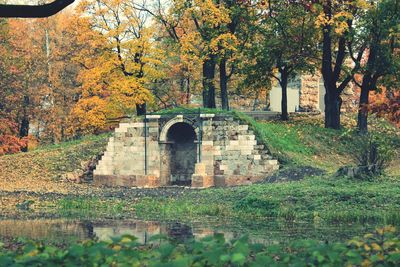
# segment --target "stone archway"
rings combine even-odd
[[[169,172],[167,179],[167,183],[173,185],[181,185],[190,186],[192,176],[195,170],[195,165],[197,161],[197,137],[194,128],[189,124],[185,122],[178,122],[169,127],[166,136],[166,144],[165,153],[167,157],[166,166],[165,167]]]

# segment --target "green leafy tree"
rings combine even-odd
[[[400,71],[400,60],[399,55],[400,43],[399,39],[400,33],[400,1],[392,0],[370,2],[372,6],[365,15],[361,17],[358,23],[360,27],[349,44],[350,52],[360,47],[366,47],[365,55],[361,61],[356,59],[354,55],[350,54],[356,65],[360,65],[359,74],[360,78],[355,80],[356,84],[360,87],[361,91],[359,104],[358,119],[357,125],[359,132],[366,133],[368,129],[368,114],[369,96],[370,92],[379,88],[379,85],[384,85],[391,80],[388,76],[396,77]]]
[[[289,79],[302,72],[313,72],[316,66],[318,50],[316,41],[317,37],[317,31],[314,26],[315,19],[313,14],[304,9],[301,5],[292,4],[292,1],[270,1],[264,18],[261,18],[258,27],[258,35],[252,45],[248,50],[248,57],[253,59],[253,64],[244,71],[258,79],[268,80],[272,78],[278,82],[282,90],[281,109],[281,120],[289,120],[287,106],[287,87]]]

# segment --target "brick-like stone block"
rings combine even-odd
[[[134,175],[119,175],[114,178],[115,180],[115,185],[117,186],[128,187],[132,187],[136,185],[136,176]]]
[[[148,186],[149,182],[149,179],[147,175],[137,175],[136,178],[136,186],[140,187],[144,187]]]
[[[116,184],[114,183],[115,177],[114,175],[94,175],[93,180],[94,185],[97,186],[115,186]]]
[[[268,160],[268,164],[273,165],[278,165],[278,161],[276,160]]]
[[[202,188],[203,186],[203,175],[198,175],[194,174],[193,176],[192,174],[192,179],[191,186],[195,188]]]
[[[240,131],[247,131],[249,127],[247,124],[245,125],[240,125],[236,128]]]
[[[229,142],[229,146],[234,147],[235,146],[239,146],[239,140],[230,140]]]
[[[225,183],[226,176],[224,175],[215,175],[214,178],[214,185],[217,187],[222,187],[226,186],[226,181]]]
[[[261,160],[261,155],[254,155],[254,160]]]
[[[193,176],[192,174],[192,182],[191,186],[195,188],[206,188],[214,186],[214,176],[208,175],[198,175],[194,174]]]
[[[148,178],[148,182],[147,186],[150,187],[159,187],[161,184],[161,180],[159,176],[153,175],[149,175],[147,176]]]
[[[214,176],[210,175],[206,176],[203,176],[203,187],[206,188],[213,187],[214,185]]]
[[[196,163],[195,166],[195,174],[200,175],[204,175],[206,172],[206,167],[204,163]]]

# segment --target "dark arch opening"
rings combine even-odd
[[[170,127],[167,133],[167,140],[169,144],[169,155],[170,163],[169,161],[170,169],[170,184],[175,185],[180,185],[191,186],[191,179],[194,172],[197,156],[196,138],[196,134],[192,126],[184,122],[180,122],[175,124]]]

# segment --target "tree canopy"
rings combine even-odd
[[[380,114],[385,110],[393,114],[387,117],[394,121],[398,120],[397,112],[383,106],[397,101],[399,86],[399,3],[395,0],[360,0],[266,1],[200,0],[182,1],[86,0],[49,18],[25,19],[1,18],[0,23],[0,110],[2,125],[1,154],[25,149],[29,139],[35,138],[43,142],[56,142],[84,134],[106,132],[120,118],[169,107],[198,105],[210,108],[218,107],[226,110],[252,99],[255,107],[263,97],[266,104],[272,84],[278,83],[282,90],[282,120],[289,119],[287,107],[287,88],[289,79],[306,74],[321,76],[326,92],[324,99],[325,127],[337,129],[341,128],[342,96],[346,88],[352,88],[361,94],[352,96],[353,102],[359,104],[358,127],[361,132],[367,131],[367,115],[371,110]],[[54,12],[74,1],[57,1],[49,4]],[[46,13],[31,13],[32,16],[43,17]],[[0,5],[0,17],[5,11],[6,6]]]

